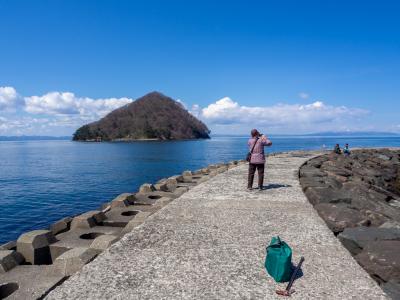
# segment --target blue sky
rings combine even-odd
[[[28,134],[69,135],[80,125],[98,119],[108,112],[151,91],[156,90],[183,102],[188,110],[203,120],[216,133],[247,133],[253,126],[270,133],[297,133],[330,130],[371,130],[400,132],[400,17],[400,2],[396,1],[104,1],[36,1],[0,0],[0,135]]]

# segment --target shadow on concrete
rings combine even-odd
[[[303,277],[304,273],[303,274],[302,268],[300,268],[297,273],[295,277],[295,280],[299,279],[299,278]],[[296,268],[296,264],[295,266],[292,262],[291,270],[292,268],[292,272],[294,272]]]
[[[265,190],[272,189],[284,188],[291,187],[291,185],[281,184],[276,184],[273,183],[269,184],[265,186],[263,186],[264,191]]]

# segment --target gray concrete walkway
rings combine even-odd
[[[293,248],[293,259],[295,263],[304,255],[303,276],[295,282],[293,299],[386,299],[385,294],[342,246],[318,216],[301,191],[297,177],[297,169],[309,156],[296,156],[291,153],[268,157],[266,177],[267,191],[246,191],[247,166],[243,165],[225,172],[194,188],[153,215],[142,225],[127,235],[121,240],[48,295],[48,299],[270,299],[276,299],[275,290],[278,286],[266,273],[264,268],[265,248],[272,236],[279,234]]]

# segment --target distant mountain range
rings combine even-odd
[[[138,99],[133,102],[111,112],[98,121],[80,127],[73,135],[73,140],[78,141],[120,141],[143,140],[173,140],[192,139],[209,138],[210,131],[205,124],[191,114],[178,102],[158,92],[152,92]]]
[[[322,132],[307,134],[303,134],[302,136],[340,136],[361,137],[382,136],[387,136],[400,137],[400,134],[395,133],[391,132],[384,132],[364,131],[347,131],[333,132],[327,131],[329,132]]]
[[[27,136],[23,135],[21,136],[0,136],[0,141],[19,141],[44,140],[71,140],[71,136],[57,136],[59,137],[51,136]]]
[[[367,131],[363,132],[361,131],[355,132],[351,132],[345,131],[347,132],[322,132],[303,134],[286,134],[272,133],[266,135],[273,137],[400,137],[400,134],[391,132],[379,132]],[[211,137],[247,137],[250,135],[244,134],[212,134]]]

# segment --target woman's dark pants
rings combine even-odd
[[[252,188],[255,172],[257,168],[258,174],[258,187],[261,188],[263,187],[264,175],[264,168],[265,164],[251,164],[250,162],[249,166],[248,181],[248,188]]]

